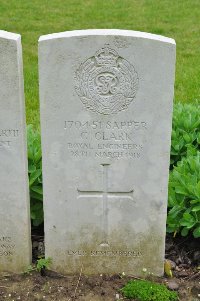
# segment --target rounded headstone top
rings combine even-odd
[[[9,40],[13,40],[17,41],[21,39],[21,35],[19,34],[9,32],[1,30],[0,31],[0,38],[8,39]]]
[[[105,35],[110,36],[108,35],[115,36],[124,36],[131,37],[140,38],[159,41],[162,42],[173,44],[175,45],[176,44],[174,39],[158,35],[144,32],[128,30],[114,29],[88,29],[86,30],[81,30],[67,31],[63,32],[44,35],[39,38],[39,42],[46,41],[44,40],[49,40],[63,38],[77,37],[84,36],[94,36],[101,35],[99,36]]]

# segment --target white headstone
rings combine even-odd
[[[163,274],[164,246],[166,227],[167,194],[174,78],[175,60],[175,41],[165,37],[139,32],[119,30],[84,30],[54,34],[40,37],[39,45],[40,92],[43,157],[44,200],[46,256],[53,258],[53,268],[62,273],[71,273],[80,272],[81,266],[84,274],[103,273],[121,273],[140,275],[144,269],[157,275]]]
[[[29,207],[28,179],[27,164],[26,139],[25,134],[25,120],[24,99],[23,82],[22,59],[21,39],[20,35],[6,32],[0,30],[0,272],[4,271],[15,272],[21,272],[30,264],[31,260],[30,226]]]

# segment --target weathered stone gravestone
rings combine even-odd
[[[30,229],[29,205],[27,161],[25,130],[25,118],[23,86],[22,56],[21,43],[21,35],[0,31],[0,184],[0,271],[21,272],[30,264],[31,256]]]
[[[40,90],[43,157],[45,228],[46,255],[53,258],[53,268],[62,273],[72,273],[82,271],[87,274],[102,273],[124,273],[140,275],[144,269],[158,275],[163,274],[164,249],[170,145],[175,60],[175,42],[171,39],[146,33],[118,30],[86,30],[60,33],[40,37],[39,44]]]

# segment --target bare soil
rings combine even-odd
[[[19,275],[11,274],[13,275],[3,274],[0,278],[0,301],[6,300],[13,301],[21,300],[24,301],[37,301],[41,300],[54,301],[102,301],[125,300],[119,290],[129,281],[136,278],[129,276],[115,275],[111,276],[105,275],[86,276],[81,273],[79,275],[67,276],[60,275],[52,271],[45,271],[44,276],[41,276],[40,273],[34,271],[28,274]],[[200,301],[200,240],[189,238],[185,239],[180,237],[175,239],[168,235],[166,242],[166,259],[170,261],[173,274],[173,278],[164,277],[160,278],[151,278],[151,280],[161,283],[165,283],[169,288],[178,291],[180,301]],[[36,234],[33,237],[33,251],[34,259],[43,253],[43,237]]]

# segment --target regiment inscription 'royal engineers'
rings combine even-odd
[[[76,73],[76,83],[75,88],[85,108],[100,114],[108,115],[117,113],[128,108],[129,105],[133,100],[136,95],[138,87],[138,75],[133,65],[130,64],[127,60],[123,58],[113,49],[107,43],[105,46],[96,52],[94,56],[89,58],[83,63],[80,66]]]

